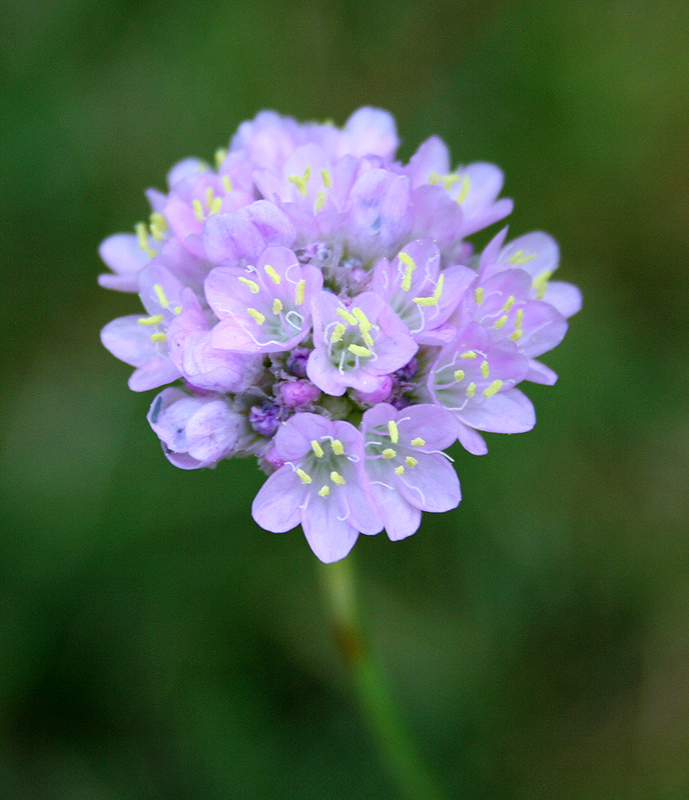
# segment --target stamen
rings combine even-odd
[[[423,438],[419,437],[417,437],[411,441],[411,445],[417,447],[423,446],[427,443],[426,442]]]
[[[331,481],[337,485],[346,485],[346,480],[337,472],[333,470],[330,474]]]
[[[135,230],[137,237],[139,247],[152,259],[156,254],[154,250],[149,246],[145,223],[141,222],[135,226]]]
[[[180,304],[173,309],[173,313],[176,315],[178,315],[182,312],[183,308]]]
[[[537,276],[533,281],[532,288],[537,290],[537,299],[543,299],[547,288],[548,281],[553,273],[551,270],[545,270]]]
[[[157,333],[153,333],[150,337],[150,340],[154,342],[165,342],[167,337],[165,333],[161,332],[155,332]]]
[[[382,455],[383,459],[388,460],[394,458],[397,454],[395,450],[391,448],[387,448],[382,451]]]
[[[206,190],[205,195],[205,203],[206,207],[210,209],[213,201],[214,195],[213,188],[209,186]]]
[[[295,301],[297,306],[304,304],[305,294],[305,279],[302,279],[297,282],[295,293]]]
[[[247,310],[248,314],[253,318],[258,325],[262,325],[265,321],[265,316],[257,310],[249,307]]]
[[[153,288],[158,300],[159,304],[164,308],[169,308],[169,302],[167,298],[161,285],[156,283]]]
[[[402,280],[401,287],[404,292],[411,290],[412,273],[417,267],[416,263],[410,255],[404,252],[400,252],[398,255],[399,261],[405,265],[405,272]]]
[[[454,371],[454,377],[456,382],[461,382],[465,377],[465,371],[460,369]]]
[[[522,265],[529,262],[537,257],[536,253],[531,254],[527,256],[524,256],[524,250],[520,249],[510,258],[508,263],[515,265]]]
[[[164,233],[168,230],[168,224],[166,218],[161,214],[157,212],[153,212],[150,216],[150,228],[153,238],[158,242],[162,241],[164,237]]]
[[[147,326],[151,326],[159,324],[163,321],[163,315],[159,314],[158,315],[148,316],[150,317],[141,318],[137,320],[138,324]]]
[[[233,189],[232,183],[230,177],[226,174],[222,176],[222,183],[225,190],[227,194],[231,193]]]
[[[508,317],[507,315],[503,315],[494,323],[493,327],[497,330],[501,329],[505,324],[507,321]]]
[[[462,184],[456,200],[458,204],[462,204],[466,199],[470,190],[471,182],[468,175],[465,174],[462,178]]]
[[[318,495],[321,497],[325,497],[329,495],[330,491],[330,487],[326,484],[318,491]]]
[[[326,188],[331,188],[332,184],[332,179],[330,173],[328,169],[324,168],[321,172],[323,183]]]
[[[405,461],[406,465],[411,468],[415,467],[418,463],[418,460],[411,456],[406,456]]]
[[[505,312],[508,312],[511,308],[516,300],[516,298],[514,295],[510,295],[504,305],[503,308]]]
[[[372,355],[372,351],[365,347],[355,344],[351,344],[348,348],[349,352],[350,352],[356,356],[363,358],[365,357],[369,357]]]
[[[238,281],[247,287],[251,292],[255,294],[259,293],[260,289],[259,285],[254,281],[242,276],[238,277]]]
[[[475,290],[474,294],[475,298],[475,302],[479,305],[481,305],[483,301],[483,297],[484,291],[483,287],[477,287]]]
[[[461,359],[465,360],[476,359],[476,353],[472,349],[461,354],[460,357]]]
[[[297,469],[296,472],[303,484],[311,484],[312,480],[311,476],[302,469]]]
[[[524,310],[523,308],[519,308],[516,313],[515,320],[515,328],[521,328],[523,320]]]
[[[203,222],[205,219],[203,208],[201,203],[198,199],[194,199],[192,204],[193,206],[194,214],[198,221]]]
[[[344,454],[344,447],[342,443],[339,439],[333,439],[331,442],[331,447],[334,454],[339,456]]]
[[[488,378],[489,376],[489,364],[487,360],[484,360],[481,364],[480,369],[481,373],[484,378]]]
[[[400,465],[394,469],[394,473],[399,476],[403,475],[405,471],[405,467],[401,465]]]
[[[509,337],[512,341],[516,342],[522,337],[523,333],[523,331],[519,329],[515,328],[514,332]]]
[[[440,179],[445,189],[448,190],[459,180],[459,176],[456,174],[449,174],[441,177]]]
[[[471,398],[475,397],[476,384],[472,381],[468,386],[466,390],[466,395]]]
[[[280,284],[282,279],[275,269],[270,265],[265,265],[264,270],[266,273],[275,284]]]
[[[209,215],[213,215],[219,213],[221,209],[222,205],[222,198],[218,196],[213,199],[210,205],[209,210]]]
[[[311,446],[313,451],[315,455],[319,458],[323,457],[324,453],[323,449],[318,441],[314,439],[315,440],[311,440]]]
[[[219,169],[221,165],[225,159],[227,155],[227,150],[223,148],[218,148],[215,153],[215,159],[216,169]]]
[[[399,432],[396,424],[394,420],[390,420],[387,425],[390,438],[393,444],[398,443],[399,439]]]
[[[414,302],[421,306],[432,306],[437,305],[441,295],[444,283],[445,275],[441,273],[439,276],[433,295],[430,297],[419,297],[413,298],[413,302]]]
[[[342,319],[350,325],[352,326],[357,325],[357,319],[349,312],[345,309],[341,308],[337,308],[336,312],[340,317]]]
[[[429,176],[428,181],[429,185],[437,185],[440,179],[440,176],[438,172],[434,171],[432,171]]]
[[[494,380],[490,385],[490,386],[483,390],[483,394],[486,398],[490,398],[499,391],[503,384],[502,380]]]
[[[272,311],[274,315],[278,315],[283,308],[283,305],[280,299],[276,298],[273,301],[272,307]]]
[[[311,168],[309,165],[302,176],[294,175],[288,176],[288,182],[293,183],[296,187],[302,196],[306,196],[307,192],[307,184],[311,174]]]
[[[322,189],[317,192],[317,194],[314,207],[317,212],[321,210],[325,203],[326,197],[325,193]]]
[[[337,323],[331,335],[330,342],[334,344],[341,340],[346,330],[346,326],[342,323]]]

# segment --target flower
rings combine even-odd
[[[519,387],[523,380],[552,385],[558,376],[537,359],[562,341],[571,316],[581,308],[581,294],[574,285],[551,280],[560,258],[555,240],[543,232],[530,233],[506,243],[506,227],[477,255],[467,237],[509,215],[513,201],[499,197],[504,179],[498,166],[479,162],[452,169],[447,146],[436,136],[422,144],[406,165],[394,160],[398,142],[394,119],[381,109],[361,108],[339,129],[332,124],[302,123],[266,110],[241,125],[226,150],[217,151],[214,167],[196,159],[184,159],[168,173],[168,193],[150,189],[151,216],[131,233],[114,234],[101,243],[100,255],[112,272],[98,277],[103,287],[139,294],[144,311],[111,321],[102,331],[102,342],[115,356],[136,368],[128,383],[135,392],[167,386],[153,401],[148,418],[170,462],[183,469],[211,468],[224,459],[252,454],[268,477],[251,506],[255,521],[269,532],[284,532],[301,524],[312,551],[325,563],[346,557],[359,535],[386,532],[393,541],[417,531],[423,512],[444,512],[457,506],[461,497],[458,477],[445,450],[457,441],[472,455],[487,453],[483,432],[517,433],[535,425],[534,407]]]

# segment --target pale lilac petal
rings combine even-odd
[[[434,512],[443,512],[456,507],[461,499],[461,495],[458,477],[453,467],[442,454],[427,455],[416,467],[407,469],[398,484],[400,493],[405,500],[423,511]]]
[[[155,356],[160,347],[150,339],[151,333],[151,327],[142,325],[137,322],[144,317],[139,314],[118,318],[110,322],[101,330],[101,340],[104,346],[117,358],[132,366],[139,367]]]
[[[488,453],[488,448],[484,439],[474,428],[468,426],[458,420],[457,425],[457,437],[459,442],[467,451],[473,455],[480,456]]]
[[[556,382],[558,377],[555,372],[545,365],[532,358],[529,363],[529,369],[524,380],[545,385],[554,385]]]
[[[519,389],[511,389],[506,391],[498,393],[481,404],[469,406],[463,411],[461,417],[463,422],[479,430],[498,433],[519,433],[531,430],[535,424],[535,412],[531,402]]]
[[[156,357],[140,366],[130,377],[128,383],[129,387],[132,391],[141,392],[156,388],[172,382],[181,377],[181,373],[167,357]]]
[[[399,144],[395,121],[391,114],[379,109],[368,107],[362,107],[352,114],[343,128],[338,149],[338,156],[349,155],[359,157],[371,154],[380,156],[385,159],[392,158]]]
[[[145,253],[139,245],[137,235],[122,233],[110,236],[103,241],[99,248],[99,255],[103,261],[115,274],[103,274],[98,277],[99,284],[105,288],[128,292],[138,292],[137,274],[150,260],[150,256]]]
[[[580,311],[582,306],[582,294],[580,289],[576,286],[570,283],[555,281],[550,281],[547,286],[543,300],[555,307],[564,317],[568,318]]]
[[[440,176],[447,174],[450,169],[450,159],[448,147],[439,136],[432,136],[421,144],[410,160],[406,170],[410,177],[414,188],[428,183],[429,178],[433,172]]]
[[[343,520],[341,510],[336,502],[328,498],[318,498],[321,502],[312,501],[308,507],[302,513],[302,527],[307,540],[314,554],[324,563],[332,563],[345,557],[350,551],[358,538],[359,532],[347,522]]]
[[[420,509],[410,504],[395,489],[375,483],[372,488],[376,502],[382,518],[386,532],[390,540],[397,541],[414,534],[420,525],[422,513]]]
[[[299,479],[290,466],[285,465],[276,471],[260,489],[252,504],[252,515],[257,524],[266,530],[277,533],[285,532],[297,526],[301,520],[299,507],[305,494],[304,488]]]

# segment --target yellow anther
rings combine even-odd
[[[467,174],[462,177],[462,183],[456,200],[458,204],[462,204],[466,199],[471,187],[471,183]]]
[[[329,495],[330,491],[330,487],[326,484],[327,485],[322,486],[320,490],[318,491],[318,495],[321,497],[325,497]]]
[[[339,342],[342,338],[346,330],[346,326],[342,323],[337,323],[331,335],[330,340],[332,344]]]
[[[512,341],[516,342],[522,337],[523,333],[523,331],[519,329],[515,328],[514,332],[509,337]]]
[[[388,460],[394,458],[397,454],[395,450],[391,448],[385,448],[382,452],[382,458]]]
[[[522,265],[536,258],[538,254],[534,253],[526,256],[524,256],[524,250],[520,249],[509,258],[509,263],[513,265]]]
[[[337,485],[342,485],[346,484],[346,480],[336,471],[332,471],[330,474],[330,477],[333,483]]]
[[[400,252],[398,255],[399,261],[405,265],[405,272],[402,280],[401,287],[405,292],[411,290],[412,273],[417,267],[416,263],[411,256],[404,252]]]
[[[141,222],[135,226],[135,230],[137,237],[139,247],[152,259],[156,254],[154,250],[150,246],[148,242],[147,228],[145,223]]]
[[[439,276],[433,295],[429,297],[419,297],[413,298],[413,302],[421,306],[432,306],[437,305],[441,295],[444,283],[445,276],[441,273]]]
[[[305,279],[300,279],[297,283],[295,291],[295,302],[297,306],[302,305],[305,299]]]
[[[353,344],[349,344],[348,350],[354,355],[363,358],[372,356],[372,351],[365,347],[359,345]]]
[[[551,270],[545,270],[533,280],[532,287],[537,290],[537,298],[541,300],[544,296],[547,288],[548,281],[553,273]]]
[[[231,193],[233,189],[232,183],[229,175],[226,174],[222,176],[222,183],[225,190],[227,194]]]
[[[373,347],[374,341],[372,335],[367,331],[361,331],[361,335],[364,342],[367,347]]]
[[[302,469],[297,469],[296,472],[298,476],[301,480],[303,484],[311,484],[312,480],[311,476]]]
[[[405,462],[408,467],[412,468],[418,464],[418,460],[411,456],[407,456],[405,459]]]
[[[479,305],[481,305],[483,301],[483,297],[484,291],[483,287],[477,287],[475,290],[474,294],[475,298],[475,302]]]
[[[258,325],[262,325],[265,321],[265,316],[257,310],[249,307],[247,310],[248,314],[253,318]]]
[[[398,428],[394,420],[390,420],[387,425],[390,438],[393,444],[398,443],[399,439],[399,433]]]
[[[225,159],[227,155],[227,150],[223,148],[218,148],[215,153],[215,159],[216,169],[219,169],[221,165]]]
[[[445,189],[448,190],[459,180],[459,176],[453,173],[441,177],[440,179]]]
[[[214,198],[214,193],[213,188],[209,186],[206,190],[205,195],[205,203],[206,207],[210,209]]]
[[[510,295],[504,305],[503,308],[504,311],[507,312],[511,309],[513,305],[516,300],[516,298],[514,295]]]
[[[173,311],[175,315],[179,315],[183,309],[183,308],[180,304],[173,309]]]
[[[481,364],[480,369],[482,376],[487,379],[489,377],[490,371],[489,364],[487,360],[484,360]]]
[[[519,308],[516,313],[515,318],[515,328],[520,329],[522,326],[523,321],[524,309],[523,308]]]
[[[352,326],[357,325],[357,319],[347,310],[339,307],[336,311],[339,317]]]
[[[311,440],[311,446],[313,451],[315,455],[319,458],[323,457],[324,452],[320,444],[317,440]]]
[[[288,176],[288,181],[296,186],[302,196],[306,196],[307,192],[307,184],[311,174],[311,168],[309,165],[302,176],[294,175]]]
[[[333,439],[331,442],[331,447],[334,454],[340,456],[344,454],[344,447],[342,443],[339,439]]]
[[[194,214],[198,221],[203,222],[205,219],[205,217],[202,204],[198,199],[194,199],[192,204],[193,208]]]
[[[275,269],[270,265],[265,265],[264,270],[266,273],[275,284],[280,284],[282,279]]]
[[[411,445],[417,447],[423,446],[427,443],[426,442],[423,438],[419,437],[417,437],[411,441]]]
[[[209,215],[213,215],[219,213],[221,209],[222,205],[222,198],[218,196],[213,199],[210,205],[209,211]]]
[[[283,305],[280,299],[276,298],[273,301],[272,307],[272,311],[274,315],[278,315],[283,308]]]
[[[166,296],[162,286],[159,284],[154,284],[153,288],[159,303],[163,308],[169,308],[169,302]]]
[[[254,281],[245,277],[241,276],[238,277],[238,281],[248,288],[249,288],[250,292],[255,294],[259,293],[260,289],[259,285]]]
[[[471,398],[475,397],[476,385],[473,381],[468,386],[466,390],[466,395]]]
[[[158,333],[153,333],[150,337],[151,341],[156,342],[165,342],[167,337],[165,333],[161,332],[156,332]]]
[[[432,171],[429,176],[428,181],[429,184],[433,185],[437,185],[440,179],[440,176],[438,172],[434,171]]]
[[[505,324],[507,322],[508,316],[506,315],[502,315],[493,325],[494,329],[498,330],[502,328]]]
[[[394,469],[394,473],[398,476],[399,476],[403,475],[405,471],[405,467],[401,465],[400,465]]]
[[[317,192],[314,208],[315,207],[316,212],[321,211],[325,203],[326,197],[325,193],[322,189]]]
[[[464,360],[471,360],[476,358],[476,352],[472,350],[468,350],[460,355],[460,358]]]
[[[454,375],[455,381],[460,382],[465,378],[465,371],[460,369],[454,371]]]
[[[370,330],[373,326],[361,308],[355,306],[352,309],[352,314],[355,318],[358,323],[361,330]]]
[[[487,398],[489,398],[496,394],[499,391],[503,384],[502,380],[495,380],[490,384],[491,385],[482,391],[483,395]]]
[[[153,238],[158,242],[162,241],[164,237],[164,233],[168,230],[168,224],[166,218],[161,214],[157,212],[153,212],[150,216],[150,228]]]
[[[150,317],[141,318],[137,320],[138,324],[148,326],[153,326],[159,324],[163,321],[163,315],[159,314],[158,315],[148,316]]]

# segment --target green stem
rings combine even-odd
[[[387,767],[403,796],[409,800],[444,800],[445,795],[437,786],[418,754],[412,740],[411,735],[394,702],[378,665],[372,655],[362,631],[358,613],[353,558],[350,556],[333,564],[321,564],[321,575],[324,593],[332,618],[336,641],[346,667],[352,676],[361,706],[379,746]]]

